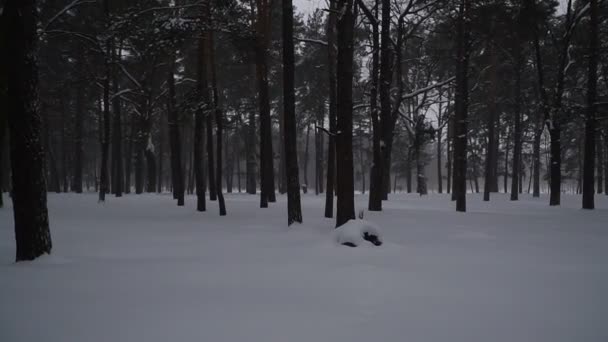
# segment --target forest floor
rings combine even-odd
[[[105,204],[98,204],[96,195],[52,194],[48,196],[54,253],[33,262],[13,263],[15,250],[11,205],[0,210],[0,341],[91,342],[105,341],[314,342],[406,341],[415,342],[607,342],[608,338],[608,196],[598,195],[596,211],[582,211],[579,196],[564,195],[562,207],[549,207],[547,198],[533,199],[525,194],[519,202],[510,202],[505,194],[493,195],[492,203],[481,202],[481,195],[469,195],[469,213],[456,213],[447,195],[391,195],[382,213],[365,212],[365,218],[383,228],[384,246],[351,248],[338,245],[331,239],[334,220],[323,218],[324,196],[303,196],[304,224],[287,229],[285,196],[268,209],[259,209],[259,196],[226,194],[228,217],[219,217],[216,202],[207,202],[210,212],[194,212],[195,199],[189,196],[185,207],[177,207],[169,195],[129,195],[119,199],[110,196]],[[358,195],[357,208],[366,209],[367,196]]]

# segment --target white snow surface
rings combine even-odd
[[[380,242],[384,242],[380,228],[375,224],[366,220],[358,219],[346,221],[346,223],[336,229],[334,233],[336,242],[341,245],[345,243],[351,243],[357,246],[366,246],[364,245],[374,246],[372,243],[364,239],[364,234],[367,233],[376,236]]]
[[[121,198],[108,197],[106,204],[97,204],[97,194],[49,195],[49,210],[54,248],[53,254],[32,262],[14,263],[13,213],[10,205],[0,210],[0,342],[126,341],[295,342],[367,342],[371,341],[422,342],[608,342],[608,197],[598,194],[596,211],[580,210],[580,197],[564,195],[562,207],[548,207],[548,198],[533,199],[525,194],[520,201],[510,202],[505,195],[493,195],[490,203],[481,201],[480,195],[468,195],[468,213],[457,213],[447,195],[391,195],[382,212],[366,212],[366,218],[382,227],[385,242],[380,248],[345,248],[332,241],[334,220],[323,218],[324,196],[306,195],[302,197],[304,224],[286,228],[286,200],[283,195],[268,209],[258,209],[259,196],[226,194],[228,217],[219,217],[216,202],[208,202],[209,212],[195,212],[195,197],[187,197],[186,207],[177,207],[170,195],[128,195]],[[357,208],[366,208],[367,195],[356,197]]]

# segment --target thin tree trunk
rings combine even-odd
[[[504,191],[506,193],[508,193],[508,186],[509,166],[509,155],[511,146],[510,143],[509,135],[508,130],[505,135],[506,145],[505,153],[504,168],[504,175],[503,179]]]
[[[136,132],[135,117],[132,112],[130,122],[130,131],[125,153],[125,193],[129,194],[131,191],[131,177],[133,161],[133,145],[136,138],[135,136]]]
[[[211,71],[211,82],[213,97],[213,103],[216,125],[216,155],[217,159],[216,168],[215,189],[219,206],[219,216],[226,216],[226,209],[224,197],[222,191],[222,161],[223,117],[223,113],[219,103],[219,96],[216,72],[215,57],[214,33],[210,30],[208,43],[209,55],[209,67]]]
[[[206,211],[206,202],[205,195],[206,189],[205,180],[205,176],[203,172],[203,123],[205,111],[209,109],[206,60],[206,46],[207,32],[202,32],[198,42],[197,87],[199,98],[203,99],[204,107],[199,106],[195,113],[193,157],[193,165],[194,179],[196,188],[197,204],[197,211]]]
[[[99,199],[100,202],[105,201],[105,194],[109,191],[108,172],[109,151],[110,137],[110,99],[109,95],[110,91],[110,78],[111,68],[110,61],[112,50],[110,38],[106,38],[105,46],[103,92],[103,132],[100,134],[101,138],[101,163],[100,176]],[[109,0],[104,0],[104,10],[108,27],[110,18],[109,20],[110,13],[109,4]]]
[[[37,53],[37,25],[38,21],[37,2],[33,0],[6,0],[4,6],[3,20],[11,37],[7,43],[6,65],[10,66],[7,71],[8,94],[7,92],[8,121],[10,132],[10,144],[13,192],[12,198],[14,215],[16,250],[16,261],[31,260],[51,252],[52,246],[48,217],[45,175],[45,157],[41,139],[41,115],[39,111]]]
[[[171,170],[173,191],[174,197],[177,201],[178,206],[184,206],[184,177],[182,167],[182,153],[178,115],[176,110],[175,87],[175,80],[174,76],[175,64],[175,59],[172,55],[170,63],[170,69],[168,73],[168,78],[167,82],[169,91],[167,106],[168,111],[167,115],[168,123],[171,158]]]
[[[334,135],[336,132],[337,124],[336,120],[337,116],[337,76],[336,71],[337,67],[336,32],[337,27],[336,0],[329,0],[329,7],[327,35],[328,45],[328,82],[329,88],[328,92],[329,106],[329,129],[332,134],[328,137],[327,168],[327,175],[325,211],[325,218],[333,218],[333,210],[335,174],[335,167],[336,159],[335,155],[336,149],[336,139]]]
[[[583,209],[594,209],[595,175],[596,141],[596,118],[597,80],[598,63],[599,51],[599,39],[598,0],[589,0],[590,10],[590,36],[589,59],[588,74],[587,97],[587,110],[585,120],[585,137],[584,160],[583,193],[583,201],[582,205]]]
[[[124,179],[123,170],[122,141],[122,126],[121,103],[119,96],[113,96],[113,108],[114,114],[113,118],[112,147],[112,174],[113,192],[116,197],[121,197],[123,192],[123,183]],[[114,94],[117,94],[119,90],[116,70],[114,70],[113,90]],[[122,43],[120,43],[117,56],[119,63],[121,59]]]
[[[392,54],[390,33],[391,27],[391,5],[390,0],[381,0],[382,13],[381,20],[380,66],[379,83],[380,113],[380,128],[382,131],[382,139],[379,143],[383,153],[383,161],[380,168],[383,177],[382,192],[382,199],[387,201],[390,190],[391,151],[392,149],[392,127],[391,96],[390,91],[392,78],[391,65],[391,60]]]
[[[446,169],[447,179],[446,189],[448,194],[453,193],[452,188],[452,178],[453,144],[452,145],[453,137],[453,130],[454,132],[453,123],[454,125],[452,116],[449,116],[448,119],[449,121],[447,125],[448,129],[447,130],[447,138],[446,142],[447,148],[447,165]],[[451,91],[448,90],[448,106],[451,102]],[[451,200],[455,201],[456,199],[453,195]]]
[[[522,140],[521,115],[521,102],[522,98],[521,93],[521,88],[522,84],[521,77],[521,73],[523,61],[523,56],[519,56],[518,59],[515,72],[515,93],[514,110],[515,114],[514,123],[513,142],[512,176],[510,200],[513,201],[517,201],[519,197],[518,197],[520,185],[521,162]]]
[[[492,56],[492,69],[490,87],[490,99],[491,103],[488,116],[488,142],[486,152],[486,160],[484,182],[484,194],[483,201],[490,201],[490,194],[492,191],[492,185],[493,181],[496,176],[494,173],[495,169],[495,159],[497,158],[496,151],[497,153],[496,146],[497,145],[495,127],[496,129],[496,115],[498,111],[497,100],[497,83],[499,82],[497,73],[498,63],[498,56],[493,45],[491,50]]]
[[[597,193],[602,195],[604,188],[604,148],[602,140],[601,134],[598,134],[597,137],[596,148],[597,146],[597,165],[596,163],[597,169]]]
[[[84,84],[79,82],[76,87],[75,111],[73,140],[74,146],[74,151],[72,187],[72,191],[76,193],[82,193],[83,189],[82,185],[83,181],[82,175],[84,162],[83,159],[83,136],[84,106],[84,93],[85,89]],[[83,62],[84,57],[81,53],[77,60],[77,66],[76,67],[78,71],[82,71],[84,69]]]
[[[303,171],[304,179],[304,193],[307,193],[307,190],[309,186],[308,177],[309,152],[309,148],[310,126],[310,122],[308,122],[306,132],[305,142],[304,161]]]

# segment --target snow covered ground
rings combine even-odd
[[[580,197],[564,196],[562,208],[549,208],[546,197],[536,201],[525,194],[520,202],[509,202],[505,195],[495,195],[491,203],[482,202],[479,195],[469,195],[469,213],[456,213],[447,196],[394,195],[383,213],[365,213],[365,218],[381,226],[384,240],[383,246],[351,248],[337,245],[332,238],[333,220],[323,219],[323,197],[305,196],[303,200],[305,224],[287,230],[285,196],[269,209],[258,209],[258,196],[226,195],[228,217],[218,217],[216,203],[211,203],[209,213],[194,212],[194,198],[188,198],[186,208],[177,208],[169,195],[131,195],[98,205],[95,194],[69,195],[49,195],[51,227],[55,253],[32,263],[13,263],[14,247],[12,208],[0,209],[0,342],[27,341],[64,342],[77,341],[97,341],[324,342],[396,341],[424,342],[608,342],[608,197],[600,195],[595,211],[580,211]],[[357,207],[364,210],[368,197],[358,196]]]

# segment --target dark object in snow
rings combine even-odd
[[[376,246],[378,246],[382,245],[382,241],[377,237],[379,236],[366,232],[364,232],[363,237],[363,239],[370,242]]]
[[[383,242],[379,227],[369,221],[361,220],[350,220],[335,230],[335,237],[337,242],[341,245],[352,247],[364,245],[366,241],[376,246],[381,246]]]

